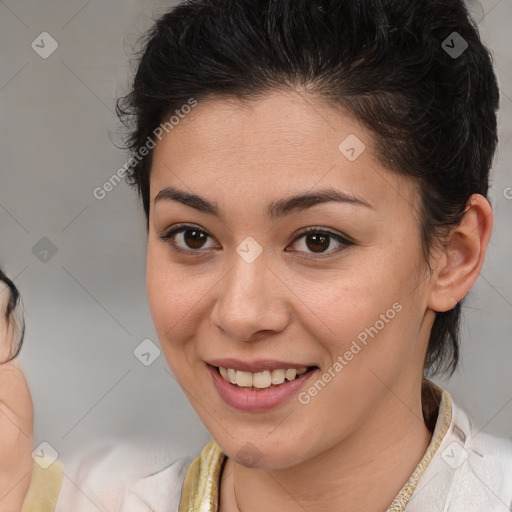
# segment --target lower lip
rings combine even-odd
[[[316,373],[317,369],[307,372],[292,381],[286,381],[282,384],[270,389],[254,390],[241,388],[231,384],[224,379],[216,368],[208,364],[206,365],[212,377],[214,385],[223,400],[229,405],[239,410],[253,412],[260,412],[269,410],[278,407],[287,401],[291,396],[295,395],[304,384],[308,380]]]

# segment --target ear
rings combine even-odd
[[[431,266],[434,270],[431,283],[432,283],[427,305],[431,309],[438,312],[443,312],[454,308],[457,303],[466,295],[477,279],[482,268],[493,225],[493,210],[488,201],[481,194],[473,194],[467,202],[465,212],[459,224],[451,230],[441,249],[437,251]]]

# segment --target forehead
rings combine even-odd
[[[256,151],[271,154],[277,150],[287,156],[300,155],[319,159],[318,140],[323,139],[323,146],[331,145],[335,148],[344,137],[355,132],[370,145],[370,135],[360,123],[307,94],[294,91],[276,91],[267,94],[256,100],[241,100],[233,98],[215,98],[199,101],[197,106],[178,123],[165,139],[164,145],[173,146],[173,138],[177,145],[185,140],[193,142],[199,151],[211,152],[216,154],[236,152],[238,157]]]
[[[411,180],[385,169],[374,156],[374,143],[368,130],[350,115],[303,92],[289,91],[271,92],[257,100],[243,101],[236,99],[216,98],[202,101],[159,141],[154,150],[150,184],[152,202],[160,189],[168,184],[184,185],[198,192],[225,194],[228,188],[240,198],[257,190],[260,197],[287,193],[292,189],[310,189],[317,185],[337,187],[347,193],[365,197],[369,202],[380,203],[399,197],[411,207],[413,184]]]

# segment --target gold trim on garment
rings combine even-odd
[[[63,464],[59,459],[53,462],[47,456],[38,460],[41,465],[34,463],[32,472],[31,483],[23,504],[21,512],[54,512],[56,507],[62,485],[64,469]],[[43,469],[46,463],[51,464],[45,469]]]
[[[217,444],[213,438],[203,449],[198,457],[192,462],[187,471],[183,484],[179,508],[179,512],[217,512],[218,508],[218,495],[220,478],[222,469],[226,456]]]
[[[423,380],[423,391],[422,396],[431,391],[438,395],[441,394],[438,417],[432,437],[431,441],[423,457],[409,479],[399,492],[386,512],[403,512],[428,464],[429,464],[447,432],[451,422],[452,414],[452,401],[449,393],[444,390],[431,381]]]

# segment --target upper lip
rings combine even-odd
[[[276,360],[262,359],[251,361],[244,361],[231,358],[224,358],[220,359],[213,359],[205,362],[212,366],[249,372],[254,373],[268,370],[271,371],[275,369],[298,369],[311,367],[312,365],[294,362]]]

